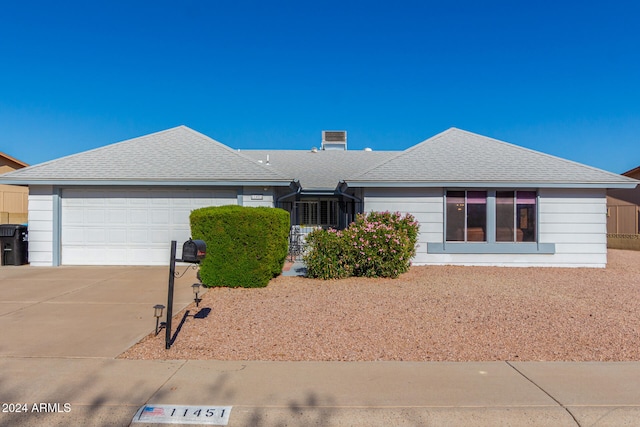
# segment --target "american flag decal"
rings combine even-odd
[[[163,416],[164,414],[164,409],[160,407],[146,406],[145,407],[143,411],[143,414],[149,416]]]

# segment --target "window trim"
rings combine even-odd
[[[453,188],[444,188],[443,193],[443,242],[427,242],[427,253],[444,254],[555,254],[555,243],[540,243],[540,199],[539,190],[535,188],[536,194],[536,219],[535,242],[496,242],[496,191],[519,191],[519,188],[506,189],[496,188],[482,190],[487,192],[486,231],[486,241],[480,242],[446,241],[447,221],[447,191],[467,191],[467,189]],[[528,188],[521,191],[533,191]],[[482,189],[474,188],[474,192]]]
[[[488,242],[488,234],[489,230],[487,224],[489,221],[488,213],[489,197],[488,191],[481,189],[465,190],[446,190],[449,192],[463,193],[463,199],[464,211],[462,221],[462,227],[458,230],[462,230],[462,240],[446,240],[449,232],[447,219],[449,215],[450,208],[445,191],[445,234],[444,239],[448,242],[457,242],[461,243],[474,242]],[[484,205],[484,224],[482,228],[483,234],[483,240],[473,240],[469,238],[470,230],[469,224],[472,217],[470,210],[475,205]],[[469,193],[484,193],[483,203],[470,202]]]
[[[427,253],[440,254],[555,254],[555,243],[516,242],[498,242],[494,243],[484,242],[448,242],[444,243],[436,242],[427,242]]]

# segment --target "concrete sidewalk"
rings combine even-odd
[[[0,358],[2,376],[0,398],[1,402],[26,403],[30,409],[34,403],[69,403],[69,413],[0,413],[0,425],[25,426],[128,426],[139,407],[146,404],[232,406],[228,426],[506,426],[636,426],[640,419],[640,365],[636,363],[535,363],[478,362],[470,363],[354,362],[242,362],[197,361],[142,361],[103,359],[34,358]],[[134,423],[133,426],[154,425]]]
[[[154,424],[131,423],[135,412],[143,405],[187,405],[232,406],[228,426],[623,426],[640,425],[640,363],[500,362],[446,363],[434,362],[300,362],[146,361],[114,359],[119,354],[153,329],[152,305],[166,302],[167,267],[68,267],[54,268],[0,267],[0,403],[0,426],[138,426]],[[196,271],[189,271],[176,282],[175,313],[192,302],[191,288]],[[27,412],[15,412],[18,403]]]

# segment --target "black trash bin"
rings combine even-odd
[[[28,263],[28,232],[27,226],[16,224],[2,224],[0,227],[0,249],[1,265],[23,265]]]

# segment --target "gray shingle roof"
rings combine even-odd
[[[398,154],[400,151],[380,151],[318,150],[317,152],[298,150],[243,150],[242,153],[256,160],[261,160],[266,165],[267,155],[269,159],[269,166],[281,173],[292,175],[297,178],[304,190],[313,191],[334,191],[340,180],[347,176],[361,172]]]
[[[288,185],[293,180],[293,176],[280,175],[276,170],[260,164],[254,160],[202,134],[184,126],[174,128],[132,139],[36,165],[3,175],[0,181],[11,181],[15,183],[55,183],[80,182],[85,184],[98,182],[105,183],[200,183],[208,185],[255,182]]]
[[[333,191],[342,180],[352,187],[369,186],[459,186],[480,187],[485,186],[634,188],[638,181],[633,179],[472,133],[452,128],[404,151],[383,151],[377,152],[332,150],[315,152],[296,150],[234,150],[204,135],[184,126],[174,128],[121,142],[22,169],[0,176],[0,183],[16,184],[95,185],[153,184],[162,185],[288,185],[294,180],[298,179],[305,191]]]
[[[493,185],[516,186],[610,187],[631,187],[639,182],[616,174],[514,145],[494,139],[458,129],[452,128],[408,149],[381,164],[359,173],[353,173],[345,177],[347,184],[353,187],[381,184],[399,186],[407,185],[420,186],[486,186]]]

